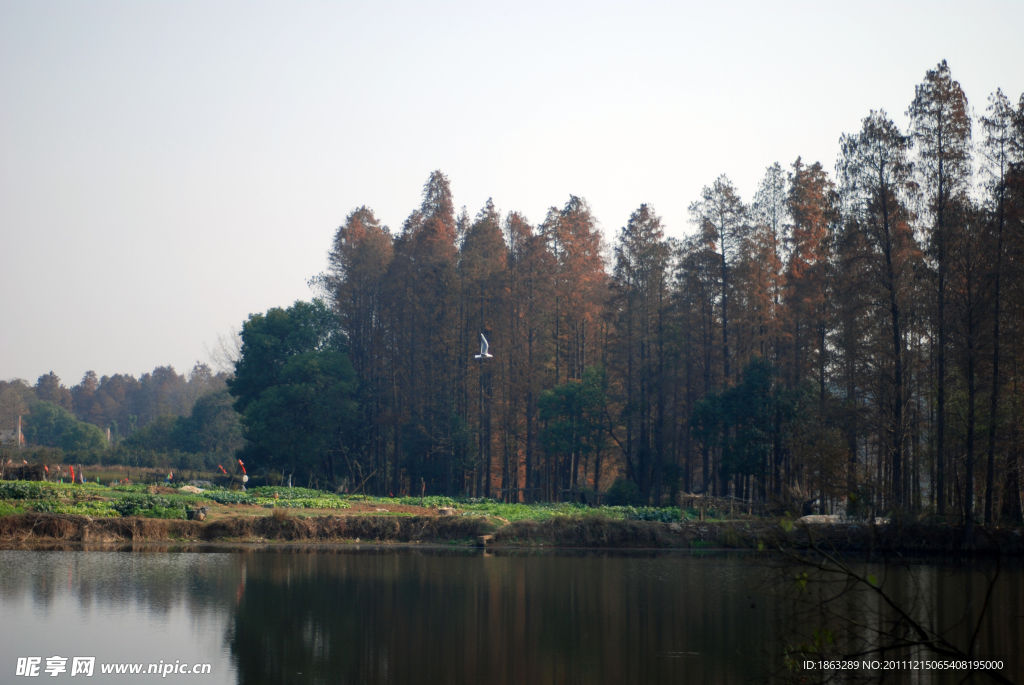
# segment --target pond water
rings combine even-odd
[[[41,656],[40,674],[48,683],[70,678],[72,656],[95,656],[95,683],[151,681],[157,676],[103,675],[102,664],[172,664],[210,664],[209,674],[168,673],[167,682],[238,683],[672,683],[741,684],[788,676],[783,663],[786,647],[811,638],[817,620],[827,625],[829,605],[807,605],[813,591],[794,591],[797,568],[753,554],[647,554],[527,553],[430,549],[278,547],[260,550],[204,548],[200,551],[169,551],[153,548],[130,551],[0,551],[0,683],[15,682],[18,658]],[[968,639],[994,573],[992,562],[966,564],[919,563],[911,569],[875,568],[895,596],[942,625],[950,640]],[[1002,566],[979,633],[977,657],[1005,661],[1003,674],[1019,683],[1024,669],[1024,577],[1019,566]],[[894,673],[896,682],[959,682],[965,673],[919,672]],[[51,678],[43,671],[52,656],[68,657],[67,671]]]

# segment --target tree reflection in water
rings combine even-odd
[[[482,555],[478,553],[421,553],[377,550],[360,553],[330,554],[259,554],[247,556],[244,591],[236,610],[229,640],[241,683],[669,683],[747,683],[765,673],[772,636],[768,607],[754,597],[749,582],[756,576],[749,557],[718,555],[703,557],[676,555],[648,556]]]
[[[214,681],[244,685],[330,683],[682,683],[734,685],[763,682],[775,673],[811,685],[822,675],[785,670],[785,648],[811,645],[829,629],[834,643],[817,648],[821,656],[848,654],[876,644],[879,627],[903,639],[906,625],[881,611],[877,597],[842,580],[818,583],[814,571],[777,555],[743,554],[514,552],[370,547],[232,547],[230,555],[209,546],[162,548],[146,545],[132,551],[0,551],[0,616],[16,627],[0,643],[0,669],[45,644],[54,653],[96,654],[102,661],[153,661],[170,658],[213,662]],[[908,566],[856,566],[952,643],[968,645],[977,626],[976,656],[1006,660],[1008,678],[1024,684],[1024,573],[1019,562],[1005,561],[983,621],[971,613],[984,602],[994,567],[990,559],[959,563],[916,562]],[[912,673],[885,674],[885,683],[959,683],[964,672]],[[879,674],[848,673],[837,679],[851,684]],[[808,572],[802,592],[795,578]]]

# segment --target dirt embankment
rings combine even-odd
[[[449,517],[329,516],[307,517],[238,516],[205,522],[134,517],[112,518],[92,518],[84,516],[32,513],[0,517],[0,543],[20,543],[54,541],[86,542],[163,541],[274,541],[333,542],[353,541],[374,542],[437,542],[455,540],[474,540],[479,536],[492,533],[501,523],[482,517]]]
[[[802,550],[817,544],[821,549],[854,554],[887,553],[963,553],[963,529],[953,526],[887,524],[883,526],[856,524],[782,524],[776,520],[664,523],[586,518],[556,517],[545,521],[520,521],[497,530],[492,537],[495,544],[624,548],[635,547],[701,549],[779,549]],[[1024,555],[1024,540],[1020,529],[976,529],[971,552]]]
[[[781,526],[775,521],[669,523],[615,520],[598,517],[554,517],[545,521],[520,521],[509,524],[493,517],[395,516],[331,516],[299,517],[239,516],[206,522],[140,518],[91,518],[83,516],[30,513],[0,518],[0,543],[5,545],[50,542],[94,543],[140,541],[250,542],[363,543],[450,543],[476,544],[481,536],[488,536],[487,545],[507,547],[661,548],[670,549],[805,549],[814,541],[823,548],[846,553],[962,553],[963,544],[962,529],[952,526],[898,525],[873,526],[849,524]],[[972,552],[1024,555],[1024,540],[1020,529],[976,529]]]

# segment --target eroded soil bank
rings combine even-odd
[[[562,516],[543,521],[520,521],[508,523],[493,516],[323,516],[301,517],[239,516],[207,522],[130,517],[106,518],[40,513],[27,513],[0,517],[0,541],[4,546],[49,542],[95,543],[140,541],[167,542],[225,542],[380,543],[481,544],[480,538],[488,535],[487,546],[700,549],[750,549],[805,548],[814,540],[824,548],[850,553],[963,553],[963,533],[961,527],[926,525],[790,524],[773,520],[733,522],[690,522],[670,523]],[[972,553],[1024,555],[1021,529],[976,528]]]

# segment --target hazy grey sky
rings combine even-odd
[[[166,363],[187,371],[209,345],[252,313],[311,297],[306,280],[323,269],[332,233],[353,208],[366,203],[393,229],[419,204],[422,185],[434,168],[449,175],[457,204],[475,213],[490,196],[502,211],[519,210],[536,222],[572,193],[588,198],[609,238],[642,202],[653,204],[673,236],[689,232],[687,207],[718,174],[727,173],[749,200],[766,167],[777,160],[788,166],[799,155],[833,170],[841,133],[855,131],[870,109],[885,108],[901,126],[916,83],[944,57],[978,113],[998,86],[1015,102],[1024,88],[1024,1],[979,2],[488,3],[196,2],[0,1],[0,378],[35,378],[53,369],[70,386],[86,372],[139,374]]]

